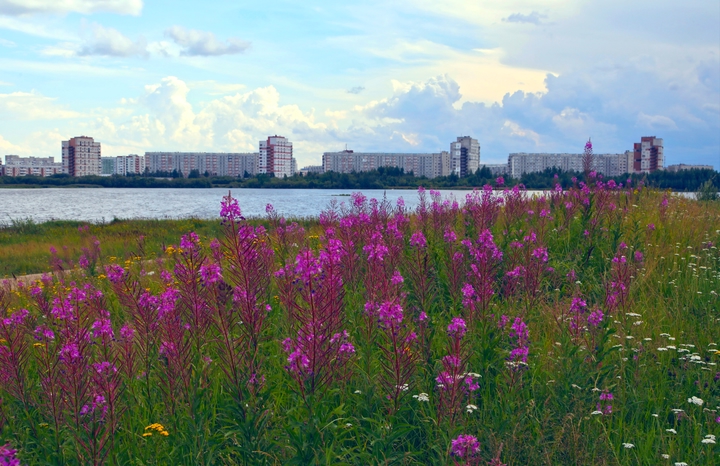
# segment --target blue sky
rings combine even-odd
[[[469,134],[480,140],[482,162],[505,162],[509,152],[580,152],[590,135],[597,153],[623,152],[642,136],[653,135],[665,139],[666,163],[703,163],[720,168],[720,3],[715,0],[674,1],[486,0],[482,2],[414,0],[343,2],[318,1],[292,2],[105,0],[0,0],[0,153],[59,157],[61,140],[84,133],[102,142],[104,157],[157,150],[256,151],[259,139],[278,133],[292,140],[300,166],[319,163],[322,152],[350,147],[357,150],[446,151],[454,137]]]

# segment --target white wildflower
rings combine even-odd
[[[466,407],[466,409],[467,413],[471,414],[472,413],[479,408],[477,406],[472,404],[468,404]]]
[[[667,432],[674,434],[677,434],[677,431],[674,429],[666,429],[666,433]]]
[[[631,449],[635,447],[635,445],[630,443],[622,443],[622,446],[627,449]]]
[[[695,396],[694,396],[690,398],[689,397],[687,401],[698,406],[702,406],[704,402],[703,400]]]
[[[591,415],[603,415],[603,412],[598,410],[591,412]]]
[[[654,416],[652,417],[658,418],[659,416],[658,414],[654,413],[650,415]]]
[[[670,455],[668,454],[661,454],[661,457],[664,459],[669,459],[670,457]]]
[[[708,438],[701,440],[701,443],[706,444],[715,444],[716,442],[715,440]]]
[[[421,393],[417,395],[413,395],[413,398],[417,399],[417,401],[422,402],[427,402],[429,401],[429,397],[427,393]]]

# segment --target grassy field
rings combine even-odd
[[[409,213],[402,205],[381,205],[354,194],[347,209],[299,224],[274,216],[247,223],[232,199],[223,200],[222,221],[121,221],[100,225],[72,223],[16,224],[0,230],[0,273],[7,275],[62,270],[67,273],[18,288],[0,287],[0,383],[0,460],[18,457],[23,464],[209,465],[214,464],[485,464],[720,465],[720,368],[720,253],[720,203],[690,200],[641,187],[596,182],[533,199],[517,188],[500,195],[489,190],[474,192],[461,207],[430,192],[421,192],[421,207]]]

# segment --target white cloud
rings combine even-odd
[[[650,115],[640,112],[637,118],[638,125],[642,128],[653,130],[661,130],[676,129],[678,128],[675,122],[670,118],[666,116],[660,115]]]
[[[191,56],[214,56],[230,54],[237,54],[245,52],[250,46],[250,42],[237,38],[231,37],[224,42],[218,41],[214,34],[210,32],[195,30],[189,30],[179,26],[174,26],[165,31],[166,36],[170,38],[177,44],[183,48],[181,54]]]
[[[16,46],[16,43],[12,41],[1,38],[0,39],[0,46],[11,48]]]
[[[514,13],[503,19],[503,21],[513,23],[529,23],[537,25],[541,24],[543,19],[547,18],[547,15],[536,12],[538,11],[533,11],[529,14]]]
[[[17,120],[51,120],[73,118],[80,116],[77,112],[65,109],[55,104],[56,99],[44,96],[34,91],[30,92],[17,92],[6,94],[0,94],[0,120],[4,119]]]
[[[124,57],[137,55],[144,56],[148,56],[147,47],[147,42],[142,37],[135,42],[115,29],[103,26],[99,24],[92,24],[89,36],[84,42],[77,52],[78,56],[97,55]]]
[[[133,15],[140,15],[143,5],[143,0],[0,0],[0,14],[15,16],[47,13],[62,14],[73,12],[87,14],[99,12],[104,12]]]

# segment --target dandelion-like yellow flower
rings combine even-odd
[[[99,274],[97,278],[100,280],[102,280],[106,279],[106,276],[103,274]]]
[[[166,431],[160,431],[159,434],[167,437],[168,435],[169,437],[169,433]]]
[[[147,437],[152,436],[152,433],[151,432],[147,432],[142,434],[143,437]]]

